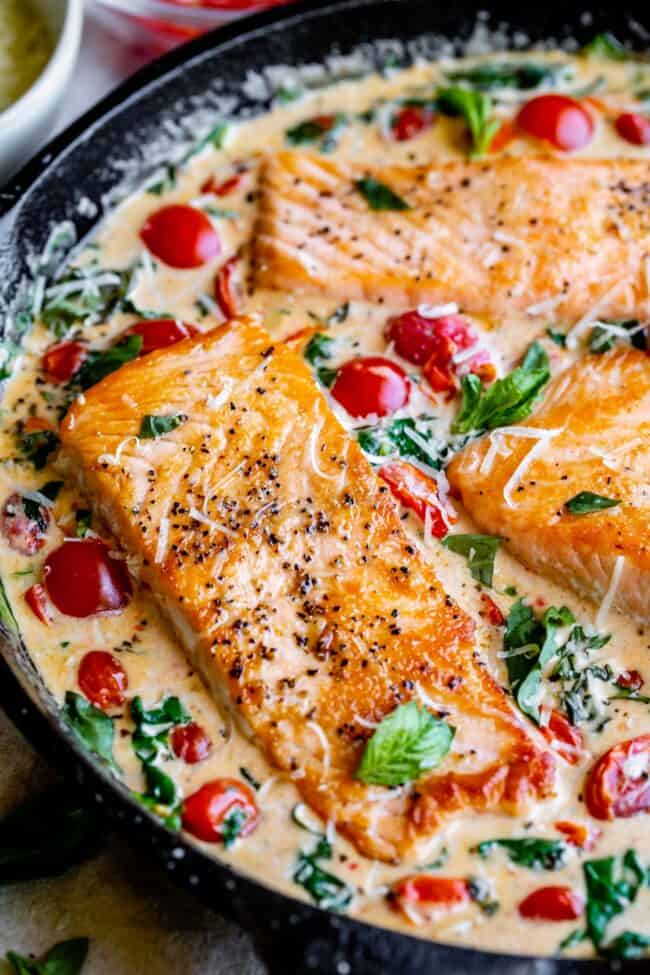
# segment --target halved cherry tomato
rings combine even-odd
[[[147,355],[155,350],[171,346],[186,338],[194,336],[199,331],[195,325],[173,319],[166,318],[162,319],[151,319],[138,322],[129,327],[121,336],[138,335],[143,339],[140,357]]]
[[[132,585],[125,562],[112,557],[106,544],[96,537],[79,541],[68,540],[48,555],[44,565],[44,584],[50,598],[58,610],[67,615],[79,618],[119,611],[129,603],[132,595]]]
[[[246,784],[234,778],[221,778],[207,783],[185,800],[183,807],[182,820],[184,828],[194,836],[206,842],[219,842],[223,840],[224,824],[230,815],[238,810],[244,814],[245,820],[238,833],[241,838],[247,836],[255,830],[259,820],[259,813],[253,792]]]
[[[480,597],[484,608],[481,614],[485,616],[490,624],[494,626],[503,626],[505,623],[505,618],[503,613],[500,608],[492,598],[488,594],[483,592]]]
[[[141,228],[140,237],[149,251],[160,260],[173,268],[184,269],[197,268],[209,262],[220,253],[221,247],[219,236],[205,213],[187,204],[172,204],[162,208],[150,215]]]
[[[240,288],[236,287],[235,270],[238,260],[237,256],[227,260],[219,271],[215,283],[215,296],[224,317],[229,320],[237,315],[241,299]]]
[[[519,913],[523,918],[550,921],[568,921],[575,920],[581,916],[584,910],[585,904],[583,897],[566,886],[557,885],[539,888],[527,896],[519,905]]]
[[[410,382],[406,373],[400,366],[388,359],[380,357],[365,357],[348,361],[340,367],[331,390],[332,397],[343,406],[351,416],[358,418],[374,415],[381,417],[389,415],[408,404],[410,396]]]
[[[584,751],[584,740],[582,734],[560,711],[552,710],[547,724],[541,726],[540,731],[556,752],[569,764],[576,764],[580,759]]]
[[[96,706],[103,710],[121,706],[124,702],[128,681],[127,673],[121,663],[111,653],[104,651],[90,651],[83,656],[78,669],[77,682],[84,695]]]
[[[621,672],[617,677],[616,682],[615,682],[617,686],[626,690],[637,691],[643,687],[644,683],[644,679],[638,670],[633,669]]]
[[[444,516],[436,481],[410,463],[403,461],[392,461],[381,466],[378,471],[379,476],[387,483],[392,493],[403,505],[411,510],[428,525],[432,535],[439,539],[448,534],[448,523],[455,520],[451,515]]]
[[[517,134],[515,126],[511,121],[504,121],[499,128],[493,137],[488,148],[490,153],[497,153],[503,151],[511,141],[515,139]]]
[[[585,803],[590,814],[600,820],[611,820],[615,818],[626,818],[642,812],[650,812],[650,733],[623,742],[613,747],[601,756],[588,775],[585,791]]]
[[[207,758],[211,751],[212,743],[206,732],[198,723],[192,722],[179,726],[173,729],[170,739],[174,754],[188,764],[195,764]]]
[[[436,116],[433,110],[424,106],[404,106],[393,118],[391,124],[391,131],[396,141],[407,141],[417,136],[433,125]]]
[[[46,625],[49,625],[52,620],[49,603],[46,592],[43,586],[37,583],[32,586],[25,592],[24,597],[30,608],[39,620]]]
[[[50,346],[45,352],[42,358],[42,369],[49,377],[60,382],[66,382],[79,370],[87,355],[86,347],[82,343],[75,341],[69,341]]]
[[[578,848],[586,851],[590,851],[594,849],[602,835],[602,831],[585,823],[578,823],[571,821],[559,821],[554,824],[556,830],[561,833],[566,837],[568,843]]]
[[[466,879],[441,877],[424,874],[419,874],[406,877],[394,884],[388,896],[392,907],[410,918],[409,909],[426,914],[436,914],[457,909],[470,901],[470,888]]]
[[[569,96],[556,94],[547,94],[537,96],[526,103],[519,111],[516,120],[518,127],[529,135],[549,142],[558,149],[565,151],[571,151],[584,148],[592,139],[594,131],[594,121],[592,115],[577,101]]]
[[[650,117],[642,115],[638,113],[622,113],[617,118],[615,122],[615,127],[618,134],[629,143],[640,146],[650,144]]]
[[[217,184],[212,176],[201,185],[201,193],[211,193],[221,197],[227,196],[235,191],[242,184],[247,172],[243,170],[226,180]]]
[[[33,517],[28,514],[25,508],[25,498],[17,492],[9,496],[2,510],[0,517],[0,528],[10,547],[24,555],[29,556],[33,555],[42,548],[46,540],[46,535],[50,522],[50,514],[46,507],[34,501],[30,502],[38,516]]]

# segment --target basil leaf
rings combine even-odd
[[[551,340],[558,346],[562,348],[566,348],[567,342],[567,338],[566,333],[556,330],[549,326],[546,330],[546,333]]]
[[[172,415],[146,415],[142,417],[141,424],[138,435],[142,439],[155,439],[177,428],[187,420],[187,416],[183,414],[174,414]]]
[[[6,958],[13,968],[15,975],[79,975],[83,968],[89,950],[89,940],[85,938],[77,938],[55,944],[40,961],[22,956],[12,951],[7,953]]]
[[[445,115],[454,117],[458,116],[463,117],[469,128],[472,140],[472,156],[482,156],[488,149],[492,139],[500,127],[499,120],[490,118],[492,102],[489,96],[481,92],[457,86],[451,86],[438,90],[436,97],[437,110]]]
[[[142,348],[143,338],[138,335],[131,335],[106,350],[98,351],[91,351],[71,381],[71,387],[80,387],[82,391],[86,390],[96,384],[126,363],[138,357]]]
[[[83,744],[94,754],[104,761],[115,771],[119,771],[113,757],[114,725],[112,718],[96,707],[79,694],[71,691],[66,691],[63,713],[65,718],[72,729]]]
[[[628,59],[630,54],[619,40],[609,31],[598,34],[582,48],[582,55],[589,58],[596,58],[619,61]]]
[[[368,204],[370,209],[374,211],[405,211],[412,208],[406,201],[396,194],[386,185],[372,178],[368,177],[355,181],[355,188],[364,198]]]
[[[170,807],[174,806],[177,800],[177,790],[172,778],[155,765],[151,763],[144,763],[143,770],[147,786],[147,791],[145,795],[161,805]]]
[[[85,538],[91,528],[92,522],[92,511],[85,509],[80,509],[75,512],[76,530],[76,537],[81,538]]]
[[[449,80],[455,82],[463,82],[483,91],[487,91],[501,88],[514,88],[520,90],[531,90],[543,84],[554,84],[560,75],[566,73],[567,65],[545,64],[530,62],[484,62],[468,68],[452,72],[447,75]]]
[[[586,916],[588,936],[598,951],[601,947],[609,923],[628,908],[636,899],[639,892],[647,883],[647,873],[634,850],[628,850],[620,860],[616,857],[610,857],[588,861],[583,864],[583,871],[587,895]]]
[[[324,152],[332,151],[336,147],[338,134],[346,123],[346,115],[339,113],[330,120],[328,117],[315,117],[303,121],[285,132],[285,137],[288,143],[295,146],[309,144],[322,140],[319,149]]]
[[[178,725],[187,724],[192,718],[176,695],[167,697],[158,705],[150,709],[145,709],[141,697],[137,695],[131,702],[131,716],[136,726],[132,736],[132,745],[135,753],[141,762],[147,788],[145,793],[137,796],[140,801],[162,819],[169,828],[176,829],[180,828],[180,801],[177,788],[171,777],[156,764],[171,756],[168,737],[170,730]]]
[[[229,131],[229,126],[225,123],[220,122],[201,139],[196,144],[184,157],[183,163],[185,163],[194,156],[209,146],[219,149],[224,147]]]
[[[381,722],[367,743],[362,759],[355,777],[364,783],[391,787],[417,780],[425,773],[438,766],[449,751],[456,730],[443,721],[436,718],[427,710],[413,701],[398,707]]]
[[[311,338],[305,348],[303,355],[306,361],[313,365],[319,365],[323,360],[327,360],[332,357],[335,341],[332,337],[322,333],[316,333]]]
[[[495,559],[501,540],[495,536],[476,534],[450,534],[444,538],[442,544],[448,549],[467,558],[472,577],[477,581],[487,586],[492,586]]]
[[[466,441],[453,445],[439,439],[436,427],[436,417],[424,415],[417,418],[405,418],[381,423],[375,426],[357,429],[357,440],[363,451],[372,458],[388,458],[396,456],[406,459],[412,458],[425,464],[435,470],[441,470],[454,452],[462,447]]]
[[[162,173],[151,183],[145,187],[146,192],[152,195],[159,196],[175,188],[177,180],[177,167],[172,164],[165,164],[162,168]]]
[[[566,863],[568,852],[567,846],[563,841],[549,840],[531,837],[507,839],[492,839],[484,841],[470,850],[486,860],[493,848],[500,848],[505,850],[509,859],[517,865],[530,869],[556,870],[561,868]]]
[[[247,820],[247,814],[243,809],[236,807],[226,816],[223,823],[221,832],[223,844],[226,849],[232,848]]]
[[[622,959],[626,960],[639,959],[646,956],[650,948],[650,936],[631,931],[624,931],[606,946],[602,946],[599,953],[604,957],[608,959]]]
[[[334,911],[342,911],[350,904],[353,894],[352,890],[339,878],[323,869],[317,861],[332,858],[332,849],[330,844],[324,837],[319,839],[315,846],[310,852],[300,851],[293,877],[294,882],[303,887],[320,907]]]
[[[648,351],[648,333],[646,328],[639,328],[640,323],[638,319],[630,319],[628,320],[603,322],[594,326],[589,335],[588,344],[589,351],[594,354],[602,354],[609,351],[615,347],[617,343],[623,341],[627,342],[633,347],[643,351]]]
[[[566,509],[571,513],[577,515],[583,515],[615,507],[621,504],[621,499],[614,499],[603,496],[587,491],[583,491],[573,497],[565,503]]]

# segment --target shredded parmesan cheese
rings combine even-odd
[[[451,302],[449,303],[435,306],[427,304],[420,304],[417,310],[419,315],[428,319],[435,319],[450,315],[458,314],[459,308],[457,303]]]
[[[614,568],[607,591],[596,616],[595,624],[598,629],[602,628],[607,619],[618,589],[625,562],[625,558],[622,554],[616,557]]]
[[[162,517],[160,521],[160,527],[156,551],[155,558],[155,563],[160,564],[163,560],[168,546],[169,530],[169,519],[166,517]]]

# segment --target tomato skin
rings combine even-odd
[[[59,382],[67,382],[80,368],[87,356],[87,349],[82,343],[75,341],[69,341],[50,346],[42,356],[42,369],[48,377]]]
[[[38,521],[28,516],[25,510],[25,500],[23,496],[16,492],[7,498],[0,516],[0,530],[11,548],[23,555],[32,556],[44,546],[50,521],[50,514],[47,508],[42,505],[38,505],[39,517]]]
[[[408,141],[417,136],[432,126],[435,120],[435,113],[430,109],[423,106],[405,106],[394,117],[391,124],[391,129],[394,139],[399,142]]]
[[[620,673],[615,682],[617,686],[626,690],[637,691],[641,689],[645,683],[643,678],[638,670],[628,670]]]
[[[125,330],[121,337],[137,335],[142,338],[142,346],[139,356],[143,357],[158,349],[166,348],[198,333],[198,328],[192,324],[168,318],[148,319],[135,323]]]
[[[392,907],[409,917],[407,908],[421,909],[425,914],[429,912],[437,914],[457,909],[470,901],[470,890],[468,882],[464,879],[433,876],[426,874],[419,874],[406,877],[394,884],[389,894],[389,901]]]
[[[411,510],[423,521],[427,520],[433,537],[441,538],[448,534],[448,521],[454,520],[448,515],[446,521],[443,514],[436,481],[428,476],[413,465],[404,461],[392,461],[381,466],[377,473],[388,485],[393,495],[406,507]]]
[[[65,540],[63,544],[48,555],[44,565],[44,584],[51,601],[60,612],[78,618],[84,618],[93,615],[116,612],[123,609],[130,601],[132,594],[132,585],[125,562],[111,557],[105,543],[96,537],[79,541]]]
[[[650,777],[648,773],[648,761],[650,761],[650,733],[626,741],[612,747],[599,758],[589,773],[585,789],[585,802],[588,810],[593,817],[600,820],[611,820],[617,818],[627,818],[642,812],[650,812]],[[639,775],[632,778],[625,766],[630,759],[639,759]]]
[[[141,228],[140,236],[147,249],[157,258],[169,266],[178,269],[190,269],[200,267],[217,257],[221,250],[221,244],[216,231],[205,213],[187,204],[172,204],[162,208],[150,215]]]
[[[77,681],[79,687],[87,699],[94,705],[103,710],[121,706],[124,702],[128,683],[127,673],[121,663],[111,653],[104,651],[90,651],[81,659],[78,670]]]
[[[220,309],[226,319],[234,318],[238,313],[240,296],[235,286],[234,276],[238,258],[234,257],[225,262],[225,263],[219,271],[215,283],[215,296]]]
[[[50,612],[50,607],[46,592],[43,586],[37,583],[30,587],[24,594],[25,600],[32,611],[39,620],[46,625],[50,624],[52,620]]]
[[[361,418],[373,415],[384,417],[407,405],[410,397],[410,382],[406,373],[400,366],[388,359],[381,357],[364,357],[347,361],[339,369],[331,391],[332,397],[343,406],[350,415],[356,418]]]
[[[182,819],[184,828],[194,836],[206,842],[221,842],[223,838],[223,825],[228,815],[236,809],[242,810],[247,818],[238,836],[245,837],[254,832],[259,820],[259,813],[253,791],[244,783],[234,778],[223,778],[209,781],[184,801]]]
[[[584,750],[584,739],[579,729],[572,725],[562,713],[556,710],[552,710],[549,717],[548,723],[540,728],[541,733],[552,746],[555,752],[568,763],[572,765],[578,763]]]
[[[569,887],[560,885],[537,888],[520,903],[518,908],[520,916],[527,919],[561,922],[575,920],[583,914],[585,903],[583,898]]]
[[[494,626],[503,626],[505,623],[505,618],[503,613],[500,608],[492,598],[488,594],[483,592],[480,597],[484,608],[482,613],[487,619],[490,624]]]
[[[491,153],[497,153],[503,151],[517,136],[515,125],[509,121],[504,121],[499,128],[491,140],[488,151]]]
[[[212,743],[204,729],[194,721],[184,725],[178,726],[172,731],[170,738],[172,749],[175,755],[187,764],[195,764],[207,758],[211,751]]]
[[[559,821],[554,824],[555,829],[566,837],[568,843],[584,851],[592,851],[597,845],[602,835],[602,830],[584,823],[578,823],[571,821]]]
[[[594,131],[594,121],[590,113],[576,100],[568,96],[556,94],[538,95],[526,103],[520,110],[516,118],[517,126],[529,135],[551,143],[555,148],[565,151],[572,151],[582,149],[591,141]]]
[[[631,144],[641,146],[650,144],[650,118],[638,113],[622,113],[617,118],[615,122],[615,128],[620,137]]]
[[[247,171],[243,170],[226,180],[217,184],[212,176],[201,185],[201,193],[211,193],[220,197],[229,195],[239,188],[245,177]]]

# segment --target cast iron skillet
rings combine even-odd
[[[120,161],[139,159],[143,175],[150,163],[147,146],[154,142],[164,118],[182,120],[216,77],[235,100],[234,116],[255,110],[240,88],[247,71],[273,64],[317,63],[334,50],[345,54],[364,42],[395,38],[414,43],[431,31],[461,43],[471,32],[477,19],[472,3],[461,0],[439,5],[430,0],[317,0],[253,17],[184,46],[133,77],[38,155],[0,195],[0,215],[11,212],[8,231],[0,245],[0,279],[5,300],[13,296],[26,269],[29,250],[42,251],[52,223],[72,218],[82,235],[92,229],[93,219],[80,216],[75,207],[81,196],[97,202],[121,180]],[[95,765],[58,716],[56,707],[17,635],[4,630],[0,648],[0,700],[15,722],[35,745],[78,782],[139,847],[148,847],[178,882],[251,932],[270,972],[285,975],[363,975],[445,973],[472,975],[597,975],[613,970],[603,963],[512,956],[443,946],[330,914],[273,891],[206,856],[144,811],[130,796],[128,790]],[[533,41],[574,37],[583,42],[606,28],[639,49],[650,37],[640,27],[646,7],[638,2],[608,10],[604,3],[588,8],[543,4],[522,6],[496,0],[487,24],[503,27],[511,35],[523,29]],[[513,943],[524,946],[513,919]],[[0,321],[0,336],[7,337],[8,319]],[[625,971],[640,971],[641,962],[626,964]]]

